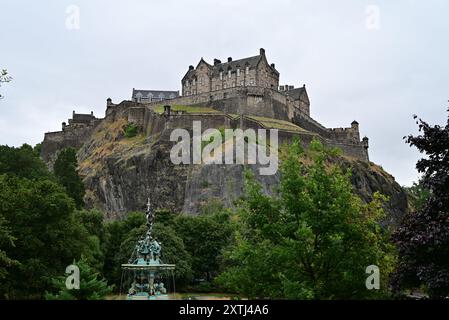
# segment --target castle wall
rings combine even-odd
[[[41,157],[48,166],[52,170],[55,162],[60,151],[63,149],[71,147],[77,149],[81,147],[89,138],[91,134],[100,121],[95,121],[92,125],[88,126],[67,126],[64,131],[55,132],[51,132],[45,133],[44,138],[41,149]]]
[[[295,124],[306,130],[318,133],[319,134],[323,137],[326,138],[330,138],[330,137],[328,129],[320,124],[312,118],[306,114],[296,109],[295,108],[292,120],[292,122]]]

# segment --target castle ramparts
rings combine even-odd
[[[119,117],[126,117],[128,122],[136,123],[145,134],[153,134],[171,128],[190,128],[194,119],[202,121],[209,127],[242,128],[269,128],[274,126],[278,130],[281,141],[290,139],[298,135],[306,146],[313,138],[320,139],[325,145],[341,148],[346,155],[368,162],[368,138],[360,139],[359,124],[354,120],[349,128],[326,128],[310,116],[310,103],[305,86],[296,89],[292,86],[279,86],[279,73],[273,64],[268,64],[265,55],[265,50],[261,49],[259,56],[233,61],[231,57],[225,64],[218,60],[212,66],[202,59],[195,69],[192,65],[182,80],[182,96],[171,95],[165,100],[136,98],[133,90],[133,101],[124,101],[119,104],[114,104],[111,99],[107,99],[105,117],[104,119],[95,118],[93,114],[76,114],[74,110],[67,124],[63,122],[61,131],[46,133],[42,146],[42,157],[51,168],[60,149],[68,147],[79,148],[84,144],[102,121],[112,121]],[[188,112],[176,109],[180,106],[193,108]],[[209,112],[201,112],[202,108],[207,108]],[[160,112],[161,107],[165,107],[164,112]]]

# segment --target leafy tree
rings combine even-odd
[[[217,282],[232,291],[252,298],[333,299],[364,298],[382,296],[386,288],[386,279],[391,267],[392,257],[392,248],[387,241],[387,231],[381,228],[379,222],[383,215],[381,195],[375,195],[375,201],[365,205],[353,192],[350,180],[350,172],[344,172],[330,161],[334,154],[324,149],[318,141],[312,141],[308,159],[297,140],[287,147],[287,153],[281,164],[281,178],[280,195],[272,197],[264,194],[261,187],[249,173],[247,173],[246,198],[242,201],[238,212],[239,226],[236,237],[236,244],[227,254],[227,269],[218,277]],[[383,273],[381,290],[376,292],[367,290],[365,286],[366,274],[366,266],[377,265]]]
[[[54,165],[54,173],[58,180],[66,189],[68,195],[74,199],[77,208],[81,208],[84,204],[83,199],[85,192],[84,185],[80,176],[78,175],[77,168],[76,150],[73,148],[66,148],[60,152],[56,161]]]
[[[449,117],[446,126],[442,127],[438,125],[433,126],[422,120],[418,120],[420,135],[405,137],[408,144],[415,147],[426,156],[418,161],[416,167],[420,173],[423,173],[422,180],[422,186],[429,190],[428,198],[417,212],[407,215],[401,225],[395,233],[393,238],[397,246],[399,254],[398,266],[393,278],[392,283],[395,292],[400,293],[402,290],[424,286],[431,298],[443,298],[449,296]]]
[[[19,148],[4,146],[0,146],[0,174],[8,174],[23,178],[32,179],[53,179],[44,162],[39,157],[38,153],[34,151],[32,147],[28,144],[24,144]]]
[[[210,281],[217,275],[220,270],[221,260],[221,251],[230,244],[231,239],[233,232],[233,227],[230,221],[230,217],[229,213],[224,211],[214,213],[196,216],[182,215],[178,216],[174,221],[173,227],[175,228],[177,235],[181,237],[184,243],[186,249],[190,254],[192,258],[192,268],[196,279],[201,278]]]
[[[0,175],[0,204],[0,215],[7,221],[10,228],[10,235],[15,238],[14,242],[15,246],[8,247],[8,256],[12,259],[17,260],[21,264],[10,266],[8,278],[3,281],[0,290],[0,295],[10,298],[39,298],[48,286],[50,278],[57,274],[75,259],[79,258],[82,253],[88,251],[89,246],[87,241],[88,237],[86,229],[75,217],[73,200],[67,196],[63,188],[54,182],[46,179],[36,180],[30,180],[10,175]]]
[[[405,187],[404,189],[406,190],[408,197],[409,202],[411,209],[411,211],[415,212],[421,210],[424,206],[428,199],[430,195],[430,191],[426,188],[423,186],[423,182],[421,179],[417,184],[415,181],[411,187]]]
[[[105,223],[105,241],[103,250],[105,255],[104,262],[103,273],[109,283],[115,284],[115,288],[119,288],[121,277],[121,264],[127,262],[134,247],[130,246],[130,251],[121,253],[120,249],[123,243],[129,236],[131,231],[144,225],[146,221],[145,215],[140,212],[131,212],[122,220],[116,220]]]
[[[94,210],[83,210],[75,211],[75,217],[86,230],[87,234],[86,244],[88,248],[83,252],[84,258],[95,271],[102,272],[104,263],[105,255],[105,240],[106,236],[105,231],[105,227],[103,221],[103,213],[97,210],[93,209]]]
[[[11,235],[11,228],[7,224],[6,219],[0,214],[0,282],[6,278],[8,274],[8,268],[19,263],[17,261],[10,258],[5,250],[14,246],[14,242],[15,238]]]
[[[45,296],[47,300],[99,300],[103,299],[112,292],[112,287],[108,285],[105,279],[99,279],[99,274],[90,267],[86,259],[83,256],[78,262],[74,261],[73,264],[79,267],[80,275],[79,289],[67,289],[66,284],[67,275],[65,276],[60,276],[52,279],[53,286],[58,290],[58,293],[54,294],[47,292]]]

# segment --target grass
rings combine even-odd
[[[127,139],[126,136],[125,129],[127,129],[128,122],[123,117],[111,123],[105,123],[93,136],[91,143],[89,156],[82,161],[79,165],[80,171],[87,175],[92,174],[101,169],[103,160],[112,154],[117,153],[122,153],[126,154],[134,148],[145,143],[145,134],[132,133]]]
[[[208,107],[190,106],[176,105],[172,105],[171,107],[171,111],[174,112],[180,111],[188,113],[221,113],[218,111]],[[162,105],[158,105],[154,107],[153,106],[153,111],[159,114],[163,114],[164,112],[164,106]]]
[[[280,120],[271,118],[256,116],[247,116],[247,118],[254,120],[262,124],[265,128],[270,129],[275,129],[292,131],[303,132],[307,132],[304,129],[288,121]]]

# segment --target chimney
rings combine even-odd
[[[260,55],[265,55],[265,49],[264,48],[260,48]]]
[[[111,98],[107,98],[107,104],[105,105],[109,106],[112,105],[112,99]]]
[[[274,70],[275,68],[275,64],[273,63],[272,62],[271,66]]]
[[[219,64],[222,62],[218,59],[214,59],[214,66]]]
[[[62,131],[64,131],[66,126],[66,122],[62,122]]]
[[[232,57],[228,57],[228,62],[232,62]]]
[[[194,66],[192,65],[189,66],[189,71],[190,71],[194,70]]]
[[[285,91],[288,91],[289,89],[289,85],[285,85]]]
[[[91,112],[91,116],[94,116],[94,114],[92,110]]]
[[[75,110],[73,110],[72,115],[73,118],[75,115]]]

